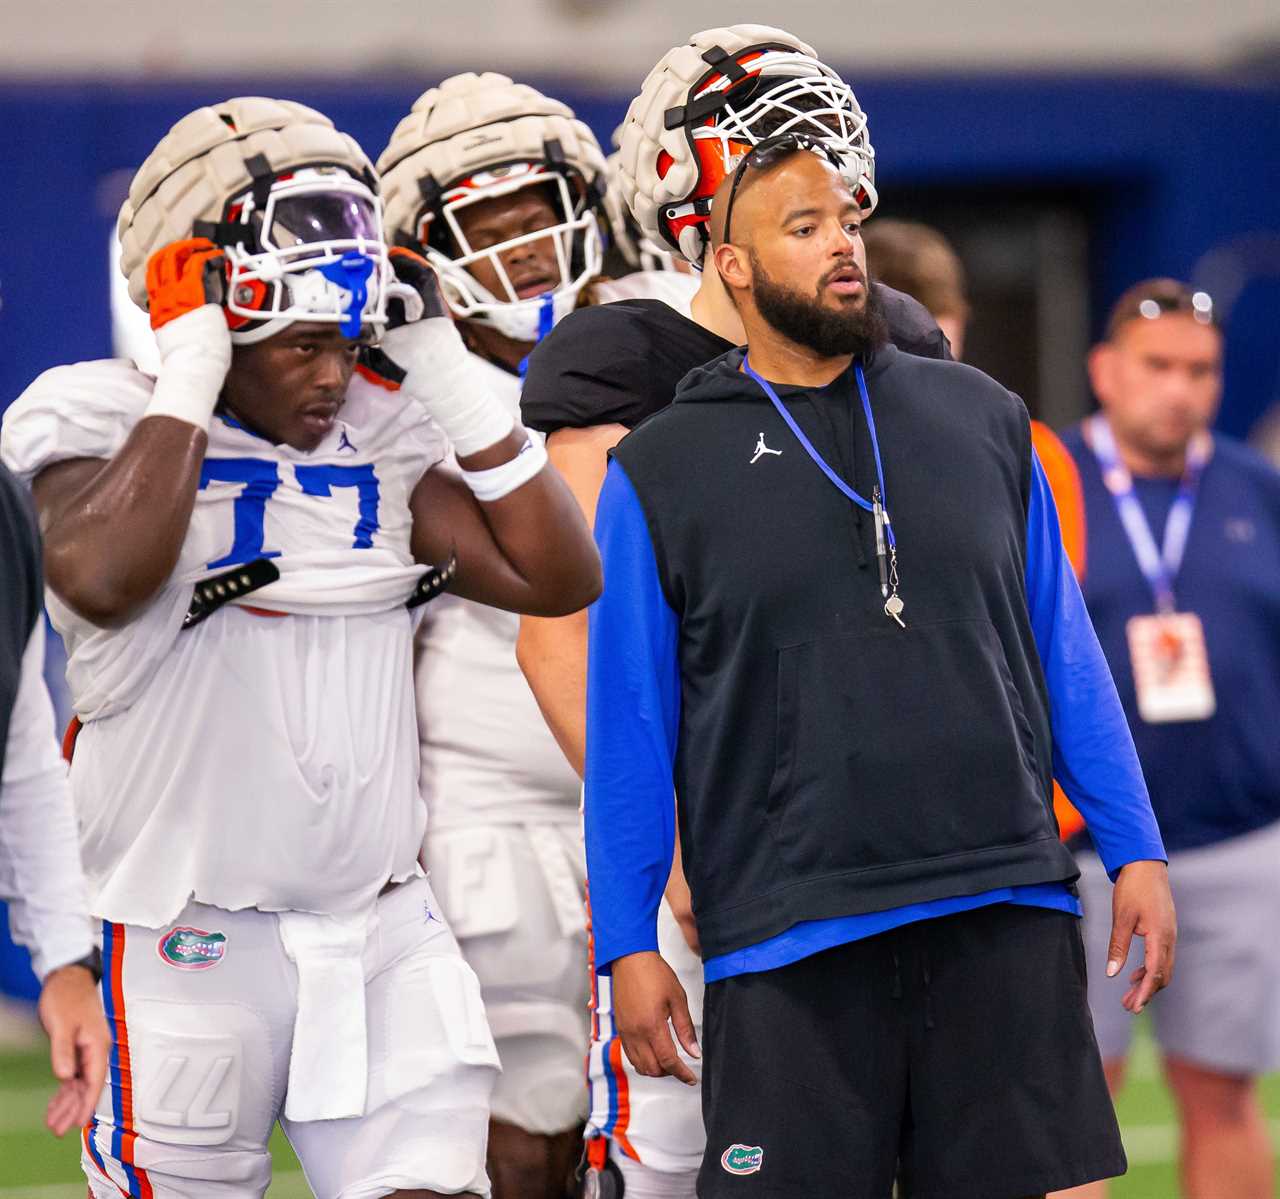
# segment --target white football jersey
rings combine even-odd
[[[690,306],[699,286],[700,278],[697,274],[674,271],[643,270],[634,272],[618,279],[610,279],[594,285],[593,294],[596,303],[606,303],[634,299],[653,299],[660,300],[686,317],[690,316]]]
[[[433,829],[469,824],[538,822],[549,819],[577,822],[581,784],[551,734],[515,658],[519,616],[445,594],[428,604],[416,642],[416,682],[421,743],[421,785]],[[479,358],[493,393],[519,418],[520,381],[517,377]]]
[[[411,558],[409,496],[417,481],[448,452],[446,438],[418,405],[357,375],[330,435],[310,454],[266,441],[222,414],[214,417],[189,530],[173,575],[144,611],[122,629],[99,629],[50,596],[50,614],[67,643],[72,704],[83,722],[71,772],[94,915],[108,920],[157,927],[174,918],[190,899],[220,907],[341,913],[367,910],[386,881],[414,874],[426,815],[416,787],[418,760],[411,671],[414,616],[404,605],[425,569]],[[26,479],[60,459],[114,456],[145,409],[154,381],[126,362],[114,360],[56,368],[37,379],[4,416],[0,457]],[[279,579],[183,632],[193,583],[262,557],[278,566]]]

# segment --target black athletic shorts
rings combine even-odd
[[[848,1199],[889,1199],[896,1175],[905,1199],[1019,1199],[1124,1173],[1126,1162],[1087,1007],[1083,949],[1078,918],[1060,911],[1004,903],[917,923],[828,950],[772,971],[735,976],[706,986],[703,1033],[703,1106],[708,1141],[697,1185],[700,1199],[755,1196]]]

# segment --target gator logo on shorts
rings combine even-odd
[[[752,1174],[761,1171],[763,1160],[763,1147],[733,1144],[721,1156],[721,1165],[725,1171],[735,1175]]]
[[[227,940],[223,932],[209,932],[191,927],[181,926],[172,929],[162,936],[157,945],[158,954],[170,965],[183,970],[206,970],[222,962],[226,952]]]

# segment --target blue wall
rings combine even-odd
[[[1280,143],[1280,86],[1240,87],[1156,77],[1077,76],[902,78],[859,75],[857,94],[871,117],[881,194],[890,208],[895,184],[957,188],[998,184],[1058,186],[1091,196],[1091,267],[1095,332],[1109,304],[1132,282],[1155,273],[1189,277],[1204,256],[1251,237],[1243,266],[1273,270],[1248,281],[1228,319],[1227,380],[1220,427],[1241,436],[1280,393],[1280,204],[1276,194]],[[373,79],[335,83],[276,81],[128,86],[107,83],[0,86],[0,410],[48,365],[110,354],[107,239],[124,185],[119,172],[131,172],[178,117],[204,103],[249,90],[298,99],[325,112],[376,156],[396,123],[431,79]],[[587,95],[545,79],[536,82],[572,105],[605,142],[622,115],[630,94]],[[7,953],[0,940],[0,987],[27,977],[24,964]]]
[[[1127,284],[1151,274],[1189,275],[1203,255],[1250,234],[1280,238],[1280,206],[1275,193],[1276,164],[1280,157],[1280,86],[1239,87],[1160,77],[987,77],[859,77],[858,94],[871,117],[881,193],[891,203],[894,184],[956,187],[1005,182],[1088,189],[1093,207],[1092,279],[1095,320]],[[121,190],[120,172],[131,171],[178,116],[203,103],[250,89],[242,82],[204,84],[0,84],[4,168],[0,189],[0,408],[47,365],[110,353],[105,242]],[[1280,278],[1248,286],[1229,318],[1227,393],[1220,426],[1241,434],[1277,395],[1280,372]],[[336,83],[256,81],[251,90],[295,98],[323,110],[376,156],[400,116],[430,79],[374,79]],[[541,85],[567,100],[605,141],[625,109],[627,94],[589,95],[544,79]]]

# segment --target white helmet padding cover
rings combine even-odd
[[[242,97],[196,110],[177,122],[137,171],[118,220],[122,270],[128,280],[131,300],[147,308],[146,265],[152,254],[170,242],[205,235],[225,249],[229,271],[227,309],[234,342],[259,341],[299,319],[340,324],[353,337],[360,323],[385,321],[386,289],[394,277],[387,260],[377,183],[372,165],[357,143],[315,110],[291,101]]]
[[[712,194],[745,150],[767,136],[794,130],[822,138],[840,153],[865,212],[875,207],[874,156],[863,113],[851,89],[803,42],[781,29],[744,24],[704,31],[667,53],[650,73],[629,108],[620,135],[619,188],[643,231],[657,243],[671,246],[697,265],[706,248],[706,224]]]
[[[637,271],[676,270],[676,256],[667,246],[656,243],[643,232],[627,204],[619,174],[619,153],[616,149],[606,158],[607,180],[604,207],[612,243],[630,268]]]
[[[605,163],[595,135],[567,106],[499,73],[464,73],[447,79],[421,96],[398,126],[379,160],[389,238],[424,252],[438,271],[450,305],[459,317],[486,323],[516,340],[533,341],[573,307],[584,283],[599,272],[602,253],[598,217],[603,198]],[[557,224],[489,247],[472,249],[456,216],[469,204],[513,193],[530,186],[546,187],[559,210]],[[559,284],[546,294],[522,300],[511,285],[500,256],[517,245],[552,237],[560,273]],[[467,267],[487,259],[502,282],[503,294],[495,295],[477,282]]]

